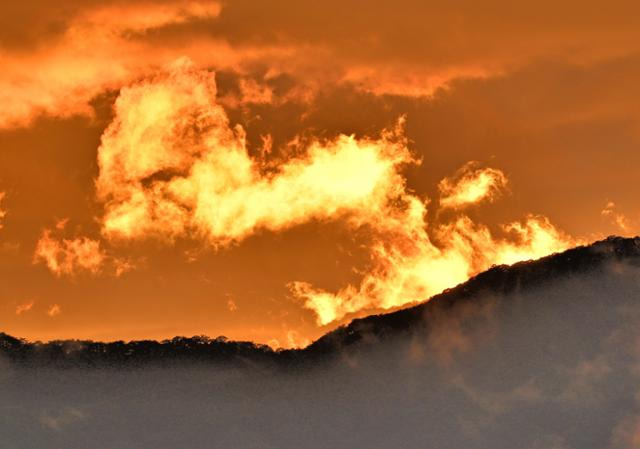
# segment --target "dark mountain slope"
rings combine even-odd
[[[203,337],[173,339],[163,342],[100,343],[71,341],[35,345],[3,335],[1,352],[14,362],[7,362],[0,353],[0,447],[27,449],[217,448],[306,449],[362,448],[505,449],[638,449],[640,425],[640,240],[613,238],[536,261],[492,269],[413,308],[361,319],[326,335],[304,350],[277,352],[263,346]]]
[[[431,309],[440,308],[446,309],[462,301],[467,301],[482,294],[498,294],[505,295],[515,291],[541,287],[555,280],[601,268],[606,263],[623,262],[640,266],[640,237],[626,238],[613,236],[586,246],[577,247],[533,261],[523,261],[510,266],[506,265],[495,266],[488,270],[453,288],[447,290],[418,305],[393,312],[354,320],[348,325],[339,328],[325,335],[310,345],[307,350],[311,352],[327,353],[363,340],[373,340],[394,334],[410,332],[414,327],[424,325],[425,316]]]
[[[268,346],[245,342],[228,341],[223,337],[212,339],[202,336],[189,338],[179,337],[161,342],[153,341],[112,342],[108,343],[75,340],[31,343],[0,332],[0,353],[13,362],[23,365],[78,366],[133,366],[151,363],[167,364],[187,361],[220,363],[238,365],[273,364],[287,366],[331,356],[348,347],[362,346],[388,337],[407,334],[419,327],[429,326],[429,315],[435,311],[445,310],[482,294],[503,295],[516,291],[542,287],[549,282],[592,270],[597,270],[607,263],[623,262],[634,265],[640,265],[640,238],[611,237],[590,245],[575,248],[534,261],[521,262],[511,266],[496,266],[455,287],[435,296],[431,300],[412,307],[389,313],[358,319],[325,335],[303,350],[272,351]]]

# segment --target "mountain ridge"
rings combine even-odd
[[[511,265],[496,265],[472,277],[459,285],[447,289],[418,304],[388,313],[370,315],[366,317],[354,319],[349,323],[325,334],[309,346],[322,351],[341,341],[341,344],[350,344],[361,339],[363,333],[372,333],[379,338],[386,333],[405,329],[420,322],[426,309],[437,305],[448,307],[459,301],[471,298],[485,291],[504,294],[519,288],[527,288],[533,285],[540,286],[554,279],[548,275],[556,277],[568,275],[595,268],[605,262],[630,261],[636,259],[640,264],[640,237],[627,238],[616,236],[610,236],[605,239],[586,245],[582,245],[537,259],[518,262]]]
[[[640,263],[640,237],[627,238],[612,236],[588,245],[580,246],[535,260],[519,262],[515,264],[494,266],[462,283],[415,305],[395,311],[356,319],[325,334],[305,348],[275,350],[266,345],[243,341],[229,341],[225,337],[211,338],[204,336],[178,337],[160,342],[152,340],[101,342],[74,340],[59,340],[46,343],[30,342],[0,332],[0,354],[11,361],[22,365],[53,366],[94,366],[113,365],[135,366],[157,363],[163,364],[183,361],[212,362],[246,366],[261,363],[289,366],[295,363],[321,359],[338,353],[341,349],[369,341],[377,341],[396,334],[407,333],[424,322],[425,313],[437,307],[449,308],[462,301],[466,301],[483,293],[504,294],[515,290],[540,286],[557,278],[597,268],[608,262]]]

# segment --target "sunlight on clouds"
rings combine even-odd
[[[500,170],[469,164],[439,184],[441,195],[438,205],[456,212],[448,222],[428,223],[427,202],[409,191],[401,171],[405,165],[420,163],[407,147],[403,120],[374,139],[342,135],[330,141],[312,141],[297,155],[284,160],[271,172],[262,172],[263,161],[249,156],[242,127],[232,127],[223,108],[216,101],[216,85],[213,73],[195,68],[186,58],[175,62],[167,71],[122,90],[116,102],[114,119],[103,135],[98,157],[100,171],[96,183],[98,195],[105,208],[102,224],[103,235],[111,241],[201,236],[215,248],[226,247],[262,230],[277,232],[315,220],[340,221],[353,230],[365,226],[369,231],[370,265],[360,272],[363,278],[359,285],[349,285],[333,294],[300,280],[289,283],[290,291],[317,315],[317,324],[324,325],[339,320],[347,315],[373,309],[389,309],[425,299],[493,265],[535,258],[568,248],[578,242],[560,231],[544,217],[528,216],[522,221],[504,225],[503,236],[494,236],[488,228],[458,211],[467,205],[492,201],[506,188],[507,178]]]
[[[484,201],[491,202],[506,188],[507,183],[507,179],[503,172],[499,170],[491,168],[477,168],[475,163],[470,162],[460,169],[453,178],[444,178],[438,185],[440,196],[439,202],[442,207],[457,209]]]
[[[211,1],[190,1],[180,0],[169,4],[140,4],[132,3],[119,5],[117,9],[109,6],[102,6],[88,11],[76,18],[77,22],[85,25],[86,29],[98,30],[105,35],[117,35],[127,32],[143,32],[151,29],[169,25],[182,23],[195,19],[213,18],[219,16],[221,8],[219,4]]]
[[[43,230],[37,243],[33,256],[33,264],[43,263],[50,271],[58,277],[73,277],[80,274],[103,275],[118,277],[136,268],[136,262],[128,258],[115,256],[110,248],[106,248],[100,239],[95,239],[85,236],[81,236],[70,239],[56,236],[63,233],[68,219],[64,218],[56,223],[55,230],[47,229]]]
[[[352,82],[361,89],[376,95],[392,95],[419,98],[431,98],[440,90],[447,90],[453,81],[463,79],[480,79],[498,76],[500,72],[496,69],[467,67],[442,67],[436,70],[416,67],[399,67],[395,65],[391,67],[385,66],[357,66],[348,68],[341,81]]]
[[[73,239],[57,239],[53,237],[50,230],[44,230],[40,238],[37,243],[33,259],[34,263],[44,263],[52,272],[58,276],[67,275],[73,275],[78,272],[85,271],[95,274],[99,272],[105,260],[106,256],[98,241],[85,237]]]
[[[136,78],[150,74],[159,66],[186,52],[199,56],[207,55],[208,62],[226,66],[237,60],[228,50],[223,42],[211,40],[205,44],[193,41],[190,48],[182,48],[177,51],[170,47],[150,51],[146,43],[139,39],[131,39],[136,33],[143,34],[151,29],[196,19],[212,18],[218,15],[220,9],[217,3],[206,1],[181,1],[160,5],[153,2],[114,7],[102,6],[88,10],[70,18],[70,24],[60,39],[46,46],[46,50],[20,54],[7,53],[0,48],[0,61],[4,67],[0,77],[0,102],[4,105],[0,115],[0,129],[27,125],[42,114],[63,117],[78,115],[92,116],[93,111],[89,103],[96,96],[108,89],[116,89]],[[235,53],[239,58],[244,53],[240,51]]]
[[[630,219],[624,214],[616,210],[617,208],[616,204],[612,201],[608,201],[606,205],[601,212],[601,216],[611,221],[611,223],[618,227],[620,231],[626,234],[632,233],[634,226]]]
[[[62,311],[61,307],[57,304],[53,304],[48,308],[47,312],[46,312],[48,316],[52,318],[61,314],[63,312]]]
[[[487,227],[472,222],[470,218],[462,216],[452,223],[435,225],[435,234],[442,243],[436,247],[426,232],[427,222],[422,220],[427,211],[416,201],[414,205],[421,219],[417,221],[410,217],[400,218],[395,231],[381,232],[372,243],[372,263],[358,286],[350,285],[333,294],[314,287],[306,282],[294,282],[289,285],[294,295],[304,300],[305,306],[316,313],[318,325],[325,325],[362,310],[373,309],[389,309],[425,300],[447,288],[452,287],[495,264],[509,264],[524,260],[534,259],[575,246],[578,242],[557,229],[544,217],[529,217],[523,222],[511,223],[504,228],[512,233],[511,239],[494,237]]]
[[[23,303],[16,306],[15,310],[15,314],[17,315],[21,315],[28,312],[32,309],[34,305],[34,301],[28,301],[30,302]]]
[[[260,173],[260,161],[251,158],[247,151],[243,128],[231,128],[224,109],[216,103],[216,88],[213,74],[193,68],[182,60],[167,74],[123,90],[116,103],[116,118],[104,133],[98,155],[100,171],[96,184],[99,197],[106,207],[102,232],[109,238],[142,238],[150,235],[174,237],[193,233],[207,237],[214,246],[223,246],[243,239],[261,229],[277,231],[310,221],[347,217],[356,221],[369,220],[365,215],[377,214],[387,201],[402,192],[404,181],[398,173],[398,166],[413,161],[410,153],[395,131],[387,132],[377,140],[358,139],[343,135],[332,141],[311,143],[302,156],[289,158],[271,174]]]

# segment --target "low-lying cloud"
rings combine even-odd
[[[377,340],[373,336],[359,345],[341,348],[333,358],[291,371],[257,363],[240,368],[236,366],[175,364],[164,368],[130,369],[25,369],[6,363],[0,373],[2,419],[0,429],[5,441],[22,448],[64,447],[68,449],[85,448],[99,439],[101,449],[117,449],[133,444],[142,449],[236,447],[274,448],[399,447],[526,449],[630,449],[637,445],[639,407],[638,398],[638,349],[640,315],[637,265],[615,263],[563,278],[551,276],[533,288],[513,288],[505,294],[502,285],[487,285],[485,292],[449,305],[433,303],[424,316],[424,326]]]

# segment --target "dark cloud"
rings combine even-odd
[[[608,47],[611,40],[624,39],[637,31],[633,17],[639,11],[636,3],[627,1],[617,2],[604,12],[598,5],[574,1],[558,3],[547,1],[526,4],[497,0],[487,2],[459,1],[455,2],[435,1],[424,2],[415,0],[366,2],[362,1],[329,1],[310,5],[288,0],[265,3],[247,0],[224,2],[221,15],[210,27],[213,32],[235,44],[256,44],[315,45],[327,50],[329,57],[352,62],[378,61],[387,64],[409,62],[422,66],[441,66],[463,64],[471,62],[509,62],[541,55],[560,55],[572,51],[578,54]]]

